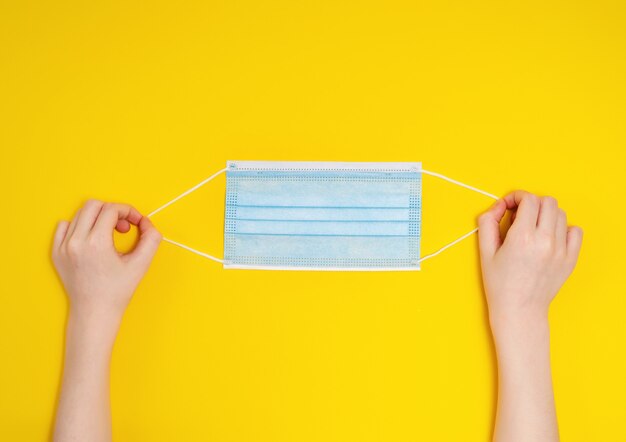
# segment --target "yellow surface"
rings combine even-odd
[[[542,2],[349,2],[327,1],[198,2],[5,2],[0,5],[0,128],[3,249],[0,280],[0,440],[41,441],[49,436],[60,376],[67,303],[48,256],[55,221],[68,218],[87,197],[130,202],[146,213],[221,168],[227,159],[385,161],[423,161],[423,166],[500,195],[517,187],[556,196],[572,221],[586,230],[580,265],[551,308],[553,360],[558,412],[563,441],[626,441],[626,287],[624,178],[626,167],[626,8],[621,1]],[[426,263],[420,273],[331,273],[232,271],[164,243],[127,313],[113,354],[112,403],[116,441],[488,441],[494,416],[495,370],[480,281],[475,237]],[[225,178],[221,178],[154,218],[164,235],[221,256]],[[469,230],[490,200],[429,177],[424,177],[424,254]]]

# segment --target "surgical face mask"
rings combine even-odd
[[[229,161],[226,167],[149,214],[150,217],[202,186],[220,174],[226,172],[226,197],[223,260],[167,238],[163,240],[220,263],[228,269],[309,270],[376,271],[419,270],[421,262],[434,256],[477,231],[473,230],[429,255],[420,256],[422,175],[429,174],[496,199],[496,196],[438,174],[423,170],[420,163],[370,163]]]

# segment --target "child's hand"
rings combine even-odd
[[[582,238],[582,230],[578,227],[568,227],[565,212],[557,206],[557,201],[551,197],[541,197],[522,191],[516,191],[497,201],[492,208],[482,215],[479,220],[479,235],[483,277],[489,308],[491,322],[495,333],[501,324],[516,320],[527,322],[547,318],[549,304],[575,267],[581,246]],[[507,209],[515,211],[514,220],[504,239],[500,236],[499,224]]]
[[[93,319],[120,320],[136,288],[149,266],[162,238],[150,221],[131,206],[90,200],[77,212],[71,223],[60,221],[55,234],[52,255],[55,266],[63,282],[70,300],[71,311],[75,314]],[[130,228],[130,224],[138,226],[140,237],[137,245],[131,253],[121,254],[114,248],[113,235],[114,228],[125,234]]]
[[[59,223],[54,238],[52,258],[70,299],[70,313],[67,324],[65,360],[62,388],[57,412],[54,441],[78,440],[111,440],[111,430],[109,398],[109,363],[115,337],[125,309],[142,277],[147,270],[162,238],[150,221],[131,206],[90,200],[76,214],[71,223],[64,221]],[[113,242],[114,228],[123,233],[129,232],[130,224],[138,226],[140,235],[138,243],[134,250],[127,254],[118,253]]]

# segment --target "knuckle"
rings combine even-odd
[[[520,205],[527,205],[531,206],[538,205],[540,201],[538,196],[528,192],[523,191],[520,200]]]
[[[544,196],[542,199],[542,204],[549,207],[554,207],[558,206],[557,201],[554,197],[550,196]]]
[[[81,245],[76,239],[70,239],[68,242],[66,247],[68,256],[73,257],[77,256],[80,253]]]
[[[161,233],[157,230],[153,228],[149,232],[149,238],[154,241],[154,242],[159,243],[162,241],[163,237]]]
[[[574,226],[571,233],[574,240],[575,241],[580,244],[582,242],[584,234],[583,229],[577,226]]]
[[[540,236],[537,246],[540,252],[547,253],[548,253],[554,250],[555,246],[555,239],[552,235],[546,234]]]
[[[512,226],[509,231],[509,235],[513,241],[514,240],[517,245],[524,247],[532,244],[533,238],[532,234],[524,229],[518,229]]]
[[[521,242],[526,246],[532,246],[535,242],[536,240],[534,235],[530,232],[524,232],[521,236]]]
[[[87,244],[89,248],[98,248],[100,243],[100,240],[96,235],[92,234],[88,237],[87,242]]]
[[[530,193],[527,193],[526,198],[531,204],[536,205],[540,203],[540,200],[538,196],[534,194]]]

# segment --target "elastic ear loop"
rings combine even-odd
[[[148,214],[147,217],[149,218],[196,190],[223,173],[227,171],[225,167],[204,180]],[[421,168],[420,173],[433,176],[442,179],[451,183],[486,196],[496,200],[500,199],[495,195],[487,192],[448,177],[441,174],[422,169]],[[436,251],[420,258],[417,262],[419,263],[438,255],[450,247],[458,243],[477,232],[479,228],[474,229],[442,247]],[[186,250],[216,262],[223,263],[222,259],[216,257],[197,250],[175,241],[164,237],[163,240]]]
[[[445,176],[441,174],[429,171],[423,169],[420,171],[424,174],[430,175],[439,178],[467,189],[481,194],[496,200],[500,199],[495,195],[458,181]],[[478,232],[479,228],[477,227],[453,241],[445,245],[436,251],[430,254],[421,257],[417,262],[420,263],[425,260],[429,259],[438,255],[450,247],[458,243],[477,232]]]
[[[146,216],[149,218],[196,190],[223,173],[228,170],[224,168],[204,180],[193,187],[182,193],[176,197],[160,207],[151,212]],[[167,242],[182,248],[196,254],[209,259],[221,263],[225,262],[221,259],[216,257],[202,252],[177,242],[167,238],[163,237],[163,240]]]

